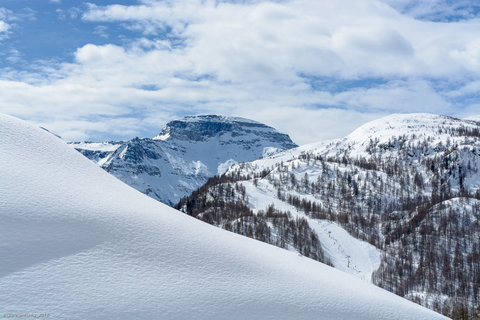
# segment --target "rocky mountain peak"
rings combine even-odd
[[[273,128],[255,121],[241,118],[213,115],[187,116],[186,117],[169,122],[158,136],[152,139],[148,138],[135,138],[129,141],[102,143],[79,143],[73,144],[76,149],[124,182],[144,193],[154,198],[170,205],[174,205],[180,198],[189,194],[194,190],[202,185],[213,175],[225,172],[231,165],[240,162],[251,161],[284,150],[296,147],[288,135],[280,133]]]
[[[279,133],[273,128],[261,123],[248,119],[237,117],[230,117],[215,115],[199,115],[195,116],[189,116],[169,122],[153,140],[174,140],[195,142],[198,141],[205,141],[215,137],[230,138],[234,138],[238,139],[245,136],[250,135],[261,136],[284,144],[284,148],[291,148],[296,146],[287,135]]]

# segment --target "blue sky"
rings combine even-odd
[[[480,5],[479,1],[423,0],[253,1],[165,1],[143,0],[117,1],[41,0],[1,0],[0,5],[0,111],[45,126],[68,140],[97,140],[126,139],[136,136],[154,136],[168,120],[191,114],[219,114],[240,116],[263,122],[289,134],[299,145],[343,136],[365,122],[391,113],[426,112],[463,117],[480,114]]]

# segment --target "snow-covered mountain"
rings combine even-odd
[[[12,117],[0,115],[0,251],[0,309],[4,317],[47,317],[53,319],[103,319],[391,319],[445,319],[441,315],[325,265],[284,250],[216,228],[183,214],[142,194],[111,176],[51,134]]]
[[[445,116],[422,113],[415,114],[395,114],[369,122],[360,127],[344,138],[334,141],[322,148],[318,148],[315,152],[328,157],[333,156],[338,157],[359,158],[363,157],[369,159],[373,156],[380,156],[385,159],[392,158],[399,158],[403,160],[417,160],[426,156],[431,156],[440,151],[434,148],[441,145],[449,146],[450,143],[464,143],[460,141],[466,136],[475,136],[479,129],[479,123],[473,120],[463,120]],[[408,152],[418,148],[412,144],[429,144],[425,148],[431,148],[420,154]],[[404,148],[403,144],[412,145]]]
[[[343,139],[304,146],[251,162],[233,165],[223,176],[212,178],[201,188],[182,200],[176,207],[189,214],[217,226],[288,249],[329,264],[452,317],[466,309],[472,314],[480,302],[480,122],[429,114],[396,114],[367,123]]]
[[[274,129],[261,123],[241,118],[206,115],[204,116],[192,116],[169,122],[158,136],[152,138],[134,139],[129,141],[121,142],[87,143],[72,143],[74,147],[90,159],[94,161],[107,171],[126,183],[140,191],[166,204],[173,205],[182,197],[187,195],[205,183],[209,177],[224,173],[233,163],[250,161],[296,146],[287,135],[279,133]]]
[[[469,120],[478,121],[476,122],[480,121],[480,114],[478,115],[474,115],[464,118],[464,120]]]

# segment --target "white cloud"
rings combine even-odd
[[[8,17],[11,16],[11,12],[8,10],[4,8],[0,7],[0,40],[2,40],[6,35],[11,28],[11,25],[8,23],[7,22]]]
[[[464,110],[462,114],[465,116],[474,116],[477,118],[475,119],[480,119],[480,103],[476,103],[468,106]],[[480,120],[476,120],[479,121],[480,121]]]
[[[377,76],[450,76],[456,71],[480,74],[480,67],[472,68],[472,61],[464,59],[464,55],[471,57],[476,54],[476,45],[467,46],[473,41],[478,41],[479,21],[456,23],[434,23],[418,21],[401,15],[383,3],[367,0],[340,0],[333,3],[326,1],[297,1],[277,3],[266,2],[250,4],[241,4],[192,1],[178,1],[171,3],[153,2],[149,5],[129,6],[118,5],[103,7],[92,6],[83,19],[94,21],[126,21],[136,25],[143,25],[148,33],[152,33],[152,28],[163,28],[170,25],[173,35],[185,37],[191,53],[191,59],[195,58],[202,72],[215,72],[229,78],[248,67],[244,74],[250,75],[254,71],[271,74],[272,70],[310,73],[316,75],[335,75],[352,78],[370,75]]]
[[[0,33],[8,31],[10,27],[9,24],[8,24],[5,22],[0,20]]]
[[[407,81],[391,81],[386,84],[367,89],[354,89],[337,94],[334,98],[342,104],[350,106],[358,110],[377,110],[383,112],[415,112],[424,111],[433,113],[446,114],[452,109],[451,104],[440,94],[434,90],[428,82],[419,80],[411,80]]]
[[[333,108],[323,109],[313,109],[294,107],[283,107],[281,108],[271,108],[259,109],[255,114],[256,120],[263,122],[289,134],[293,141],[300,145],[324,140],[328,140],[345,136],[366,122],[388,115],[385,113],[374,112],[370,113],[366,113],[353,110]],[[252,110],[239,110],[238,116],[251,117]]]
[[[107,39],[109,37],[107,31],[108,28],[105,26],[96,26],[93,33],[98,35],[102,37]]]
[[[339,0],[333,1],[298,1],[237,3],[218,3],[214,1],[180,1],[168,2],[146,1],[136,6],[90,6],[82,19],[105,24],[117,23],[141,30],[143,35],[124,46],[86,44],[76,50],[73,63],[63,63],[37,74],[19,74],[0,81],[0,111],[31,119],[70,139],[81,139],[103,133],[132,135],[148,132],[156,133],[163,121],[185,114],[214,113],[243,116],[267,123],[291,134],[298,144],[342,136],[368,120],[393,112],[433,112],[459,115],[462,111],[450,99],[461,99],[480,75],[479,55],[480,21],[437,23],[416,20],[400,13],[383,3],[375,0]],[[346,85],[338,91],[311,84],[317,79],[331,79],[338,84],[362,81],[366,83]],[[463,90],[439,89],[433,84],[437,81],[460,83]]]

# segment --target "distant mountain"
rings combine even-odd
[[[291,141],[288,135],[280,133],[268,126],[254,121],[241,118],[210,115],[192,116],[169,122],[157,136],[152,139],[148,138],[136,138],[129,141],[111,142],[94,142],[72,143],[74,147],[88,158],[94,161],[107,171],[126,183],[140,191],[166,204],[173,205],[182,197],[187,195],[202,185],[212,176],[224,173],[233,163],[250,161],[298,146]]]
[[[0,308],[4,318],[48,318],[59,320],[100,319],[104,320],[123,319],[151,320],[156,319],[293,319],[297,320],[308,319],[446,319],[440,315],[379,288],[334,269],[293,253],[216,228],[185,215],[138,192],[109,175],[54,136],[21,120],[0,114],[0,262]]]
[[[176,208],[207,222],[238,233],[288,249],[329,264],[449,316],[458,318],[468,311],[472,317],[480,303],[480,122],[429,114],[396,114],[367,123],[343,139],[304,146],[250,162],[233,165],[225,174],[211,179],[202,187],[180,201]]]

